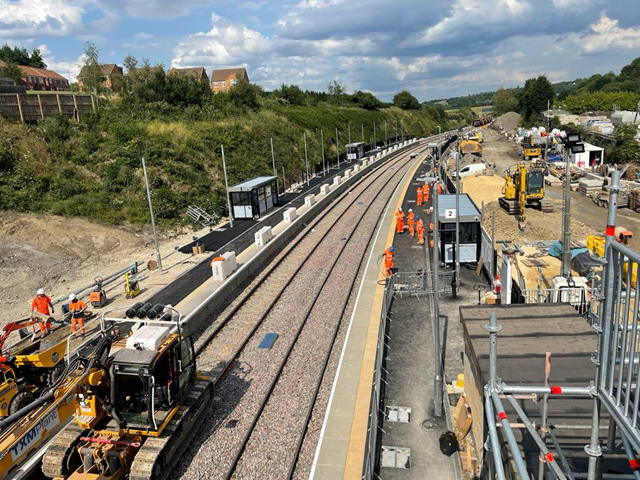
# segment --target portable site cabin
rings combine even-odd
[[[346,145],[347,156],[347,160],[351,161],[360,159],[365,156],[365,144],[362,142],[356,142],[354,143],[350,143]]]
[[[277,176],[267,176],[265,177],[258,177],[233,186],[229,187],[233,215],[235,219],[249,219],[258,218],[271,208],[278,204]]]
[[[468,194],[460,194],[459,201],[460,263],[474,263],[478,261],[480,256],[481,228],[481,213]],[[446,263],[454,263],[454,258],[456,227],[456,194],[443,194],[438,197],[438,215],[441,259]]]
[[[604,161],[604,149],[586,142],[584,142],[585,152],[573,154],[572,152],[570,159],[572,164],[581,169],[600,166]]]

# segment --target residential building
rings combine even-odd
[[[248,82],[249,78],[246,70],[243,66],[238,68],[223,69],[217,70],[213,70],[210,77],[211,86],[214,93],[223,92],[227,92],[239,80],[244,80]]]
[[[111,89],[114,85],[114,80],[116,76],[123,76],[123,68],[115,64],[101,64],[101,75],[102,83],[103,87]],[[86,78],[85,67],[83,67],[80,72],[78,76],[78,84],[81,89],[83,88],[83,82]]]
[[[202,82],[209,83],[209,78],[204,67],[196,67],[192,68],[172,68],[168,71],[167,75],[178,74],[182,74],[192,76],[198,80]]]
[[[64,91],[71,90],[67,79],[53,70],[18,65],[23,74],[22,80],[28,90]],[[0,77],[2,71],[7,65],[4,61],[0,60]]]

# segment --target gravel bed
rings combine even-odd
[[[390,181],[376,197],[341,256],[337,268],[333,271],[312,312],[261,417],[253,431],[242,458],[237,467],[235,478],[286,478],[306,419],[306,415],[312,401],[315,387],[321,379],[326,355],[331,349],[335,331],[341,321],[352,290],[352,285],[357,275],[371,236],[388,199],[393,193],[394,186]],[[272,440],[278,437],[278,443]]]
[[[275,305],[228,373],[217,386],[214,395],[214,410],[205,419],[201,428],[176,467],[173,477],[182,478],[220,478],[224,476],[254,416],[260,401],[295,336],[296,331],[303,319],[332,264],[365,209],[365,205],[352,205],[341,213],[337,224],[323,239],[321,244],[306,261],[305,265],[280,297]],[[248,322],[263,312],[273,295],[261,287],[252,298],[246,313],[239,311],[233,319],[241,315],[244,321]],[[213,341],[198,358],[200,369],[214,368],[219,360],[218,350],[229,345]],[[360,200],[366,204],[376,199],[382,186],[389,181],[386,174],[373,182],[375,186],[365,191]],[[266,332],[276,332],[280,336],[270,350],[257,350],[257,346]],[[321,235],[323,219],[317,227],[317,240]],[[249,477],[256,478],[253,473],[247,473]],[[277,284],[269,279],[268,284]],[[397,174],[398,166],[392,173]]]
[[[294,480],[308,480],[315,454],[334,381],[349,325],[349,321],[354,310],[357,297],[358,289],[354,289],[350,295],[349,300],[338,331],[322,381],[309,423],[307,428],[307,432],[300,451],[293,477]],[[364,277],[365,264],[358,272],[356,285],[360,285]],[[364,258],[368,258],[373,245],[369,245]]]

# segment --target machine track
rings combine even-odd
[[[75,463],[76,467],[80,465],[81,461],[79,455],[74,463],[70,458],[73,454],[79,440],[87,431],[74,422],[71,422],[60,432],[55,436],[51,444],[47,449],[42,462],[42,471],[44,475],[50,478],[68,478]]]
[[[208,408],[212,390],[212,383],[207,379],[198,379],[180,408],[165,428],[160,436],[147,438],[132,462],[129,476],[129,480],[163,480],[167,478],[171,470],[171,466],[188,442],[187,437],[191,435],[194,427]]]

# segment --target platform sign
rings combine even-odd
[[[456,217],[456,209],[445,209],[445,219],[455,219]]]

